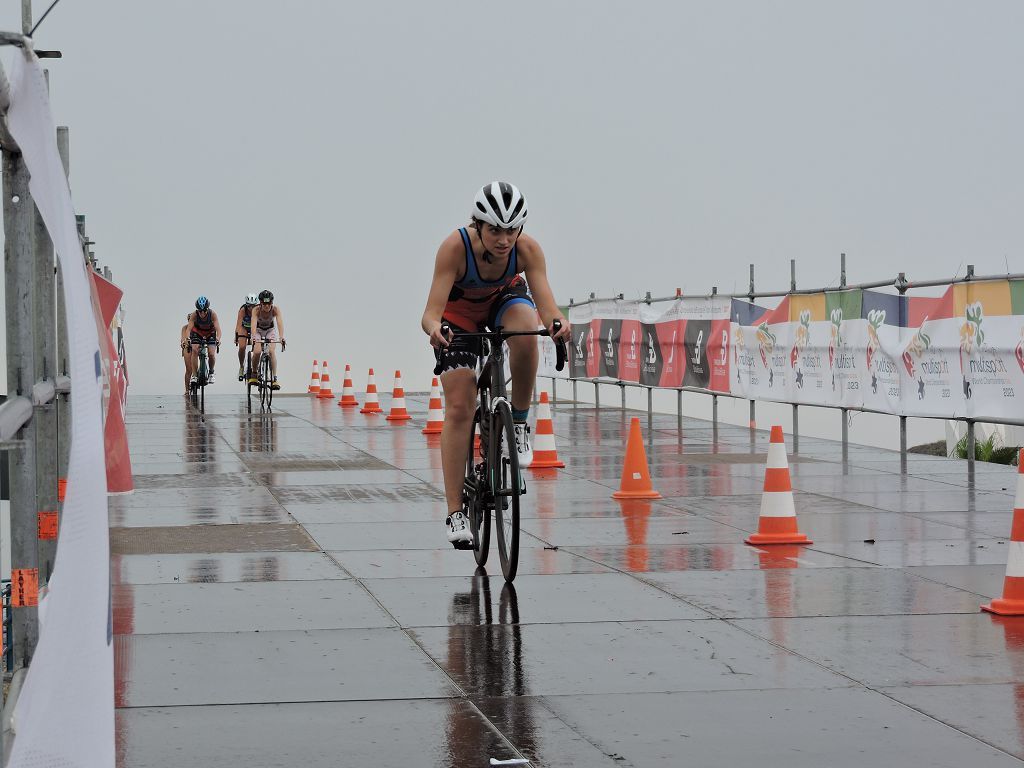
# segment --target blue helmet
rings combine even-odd
[[[204,295],[202,295],[197,298],[195,305],[196,309],[203,311],[209,309],[210,304],[209,299]]]

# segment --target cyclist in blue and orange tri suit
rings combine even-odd
[[[189,315],[188,335],[192,351],[192,361],[193,381],[197,380],[199,347],[204,341],[208,344],[209,367],[208,384],[213,384],[215,380],[214,373],[216,361],[216,353],[221,332],[219,321],[216,313],[211,309],[209,299],[205,296],[199,296],[195,303],[196,310]]]
[[[245,377],[245,359],[247,347],[251,338],[251,320],[252,310],[258,303],[257,294],[250,293],[245,296],[245,302],[240,307],[237,313],[235,335],[235,343],[238,348],[239,369],[238,380],[243,381]]]
[[[446,524],[448,540],[458,547],[471,541],[467,518],[461,506],[467,447],[476,404],[476,366],[481,353],[480,339],[446,338],[440,329],[443,319],[457,331],[471,332],[499,326],[508,331],[534,331],[540,322],[551,332],[554,320],[562,323],[556,339],[570,339],[571,326],[558,308],[547,278],[545,255],[536,240],[521,232],[527,216],[526,202],[518,188],[506,182],[494,182],[482,188],[475,197],[470,226],[453,231],[441,245],[436,256],[433,279],[421,324],[433,347],[447,347],[441,380],[445,395],[445,421],[441,438],[442,462],[448,513]],[[508,340],[512,385],[511,405],[521,466],[528,466],[532,458],[527,421],[539,359],[536,337],[515,337]]]

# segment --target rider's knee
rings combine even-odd
[[[446,401],[445,416],[446,420],[456,423],[467,423],[471,421],[475,412],[476,403],[473,399],[466,402],[459,400],[451,400]]]

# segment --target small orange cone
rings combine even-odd
[[[380,413],[384,411],[380,406],[373,368],[369,368],[368,381],[366,392],[366,396],[363,408],[360,409],[360,413],[367,414]]]
[[[760,512],[758,532],[746,539],[745,543],[752,545],[779,544],[812,544],[810,540],[798,530],[794,501],[782,426],[772,426]]]
[[[318,360],[313,360],[313,368],[311,376],[311,379],[307,393],[310,394],[318,394],[320,390],[320,375],[318,371]]]
[[[543,390],[540,394],[540,402],[537,408],[536,429],[533,449],[533,459],[529,467],[533,469],[550,468],[564,468],[565,464],[558,458],[554,436],[552,415],[547,392]]]
[[[354,395],[352,379],[351,378],[351,366],[346,364],[344,374],[342,395],[337,404],[343,407],[351,407],[359,405]]]
[[[432,435],[441,434],[444,421],[444,415],[443,411],[438,378],[434,377],[432,381],[428,410],[427,422],[422,432],[424,435]]]
[[[626,449],[626,453],[619,490],[611,495],[616,499],[642,499],[661,498],[661,494],[653,489],[643,442],[639,417],[632,418]]]
[[[1018,476],[1007,563],[1002,598],[994,599],[990,604],[982,606],[982,610],[999,615],[1008,616],[1024,615],[1024,448],[1018,456]]]
[[[331,388],[329,371],[328,367],[328,363],[325,359],[322,366],[323,370],[321,378],[319,391],[317,397],[321,399],[333,399],[334,394]]]
[[[386,418],[389,421],[404,421],[412,419],[407,411],[403,387],[400,370],[396,370],[392,399],[392,404],[390,412]]]

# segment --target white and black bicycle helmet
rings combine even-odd
[[[503,229],[512,229],[521,227],[525,223],[528,213],[525,199],[517,187],[507,182],[495,181],[483,187],[475,196],[472,218]]]
[[[245,304],[248,306],[252,306],[258,304],[259,302],[257,295],[254,293],[248,293],[245,298]]]

